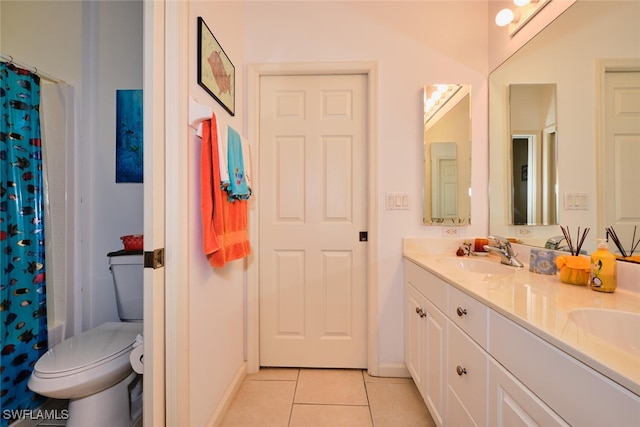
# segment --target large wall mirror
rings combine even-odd
[[[605,227],[614,227],[624,246],[630,246],[634,227],[640,228],[640,198],[634,196],[640,181],[637,171],[640,162],[640,109],[638,105],[640,86],[636,84],[609,87],[610,75],[638,76],[640,72],[640,1],[593,1],[579,0],[490,74],[489,81],[490,199],[490,234],[514,238],[534,246],[544,246],[549,239],[562,234],[558,224],[567,225],[575,234],[578,226],[592,228],[583,248],[589,252],[595,250],[595,237],[605,238]],[[533,205],[520,203],[518,218],[513,199],[530,200],[533,190],[531,160],[536,164],[535,198]],[[636,126],[619,132],[607,123],[613,117],[623,117],[629,119],[622,126]],[[538,117],[535,123],[522,123],[523,116]],[[520,186],[521,195],[516,197],[515,184]],[[514,152],[519,150],[521,159],[514,160]],[[541,140],[541,145],[534,144],[533,139]],[[516,143],[528,148],[514,148]],[[615,251],[615,246],[610,242],[609,247]],[[540,156],[537,164],[534,156]]]
[[[424,190],[423,207],[423,223],[427,225],[465,225],[470,223],[470,197],[469,192],[471,180],[471,150],[470,85],[462,84],[431,84],[424,87],[424,126],[423,130],[424,168],[423,186]]]

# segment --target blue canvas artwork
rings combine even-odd
[[[116,90],[116,183],[143,183],[143,94],[142,90]]]

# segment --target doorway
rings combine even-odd
[[[260,95],[267,76],[304,81],[310,76],[341,80],[340,76],[363,79],[358,84],[363,88],[364,104],[360,107],[364,118],[364,149],[361,161],[355,162],[351,142],[345,145],[347,131],[341,130],[319,145],[323,148],[310,158],[326,171],[339,165],[340,174],[327,173],[320,187],[307,187],[313,194],[317,188],[336,189],[336,195],[326,190],[305,197],[325,201],[324,205],[301,204],[298,196],[275,199],[273,191],[281,192],[298,188],[289,178],[290,188],[277,188],[262,178],[265,173],[282,173],[282,168],[261,172],[265,159],[257,159],[258,168],[253,174],[261,177],[256,186],[256,207],[252,209],[250,221],[255,225],[250,232],[255,252],[248,269],[247,306],[247,372],[256,372],[261,365],[290,366],[316,366],[366,367],[372,375],[377,375],[377,275],[374,266],[377,230],[376,194],[377,186],[377,156],[375,109],[377,70],[376,64],[371,63],[339,64],[258,65],[249,67],[249,92],[252,97],[248,114],[256,120],[248,127],[254,153],[263,156]],[[267,354],[263,350],[263,310],[261,298],[270,288],[262,283],[266,271],[268,275],[284,278],[285,288],[304,281],[291,279],[307,277],[316,282],[324,283],[319,294],[323,301],[342,295],[342,309],[337,305],[316,312],[326,331],[333,330],[333,336],[329,339],[326,333],[315,341],[323,345],[328,342],[352,341],[356,331],[347,332],[354,324],[351,317],[345,321],[346,303],[350,309],[355,300],[362,304],[360,318],[365,322],[363,327],[358,326],[362,346],[358,353],[359,362],[304,360],[277,362],[262,359]],[[354,229],[344,233],[354,244],[356,249],[319,251],[321,260],[307,264],[302,251],[288,249],[265,255],[272,247],[274,236],[261,228],[267,228],[263,209],[279,209],[280,222],[296,223],[294,210],[317,214],[336,223],[354,223]],[[309,333],[299,333],[300,319],[304,319],[306,308],[321,302],[303,298],[305,287],[289,288],[290,293],[279,300],[286,305],[285,310],[271,311],[279,323],[295,320],[287,325],[298,325],[285,334],[280,333],[279,337],[291,342],[302,341]],[[293,138],[287,137],[276,143],[282,167],[300,168],[303,151]],[[350,194],[349,199],[364,201],[361,214],[357,214],[351,202],[344,202],[346,193],[330,181],[339,176],[356,176],[361,176],[363,194]],[[339,96],[352,90],[324,90],[327,112],[337,112],[332,109],[345,104]],[[342,278],[319,279],[317,275],[308,271],[311,265],[320,266],[321,270],[330,274],[339,272]],[[299,90],[283,91],[291,108],[297,103],[295,95]],[[349,280],[361,275],[364,287],[358,292]],[[364,265],[360,273],[345,273],[348,265]],[[292,352],[330,354],[331,350],[296,350]],[[352,215],[363,217],[361,222],[343,219]],[[355,163],[359,163],[360,172],[350,171]],[[323,236],[324,232],[315,229],[313,236]],[[303,178],[309,185],[318,178]],[[293,238],[293,231],[279,232]],[[345,278],[349,278],[347,290],[340,283],[345,283]],[[368,232],[368,241],[359,241],[367,239],[359,231]],[[328,194],[334,202],[326,204]],[[345,303],[344,296],[349,296],[350,300]],[[281,153],[289,153],[282,158]],[[286,157],[293,152],[294,157]],[[269,149],[266,156],[271,156]]]
[[[359,234],[367,232],[366,208],[366,76],[361,74],[348,75],[307,75],[263,76],[260,80],[260,117],[259,180],[262,184],[261,192],[259,232],[260,284],[260,362],[262,366],[365,368],[366,364],[366,239]]]

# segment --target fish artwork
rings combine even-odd
[[[6,318],[4,322],[5,326],[9,326],[17,317],[17,314],[15,313],[9,313]]]
[[[23,321],[16,323],[15,329],[18,330],[22,329],[26,324],[27,323]]]
[[[222,58],[219,52],[214,50],[207,59],[217,85],[218,85],[221,94],[230,93],[231,85],[231,79],[230,75],[226,72]]]
[[[14,386],[24,381],[31,376],[31,370],[25,370],[27,369],[20,371],[13,382]]]
[[[33,333],[33,328],[28,330],[27,330],[18,336],[18,340],[27,343],[34,339],[35,337],[35,335]]]
[[[11,163],[12,166],[20,168],[22,170],[29,167],[31,163],[30,162],[27,158],[23,157],[18,157],[16,161]]]
[[[0,353],[2,355],[6,355],[4,356],[11,354],[15,351],[15,345],[13,344],[8,344],[4,346]]]
[[[32,274],[33,274],[38,271],[45,267],[44,266],[44,265],[45,264],[34,261],[29,263],[27,269],[24,271]]]
[[[33,349],[38,350],[45,348],[48,346],[48,340],[41,340],[43,341],[38,341],[37,343],[33,345]]]
[[[14,357],[14,358],[11,363],[12,366],[18,366],[24,363],[28,358],[28,353],[22,353]]]

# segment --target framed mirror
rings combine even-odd
[[[635,226],[640,230],[640,199],[632,196],[639,183],[637,173],[640,151],[640,108],[632,106],[640,87],[626,84],[627,91],[607,89],[608,75],[637,75],[640,71],[640,28],[637,24],[640,13],[640,2],[610,0],[605,2],[577,1],[539,33],[492,72],[489,77],[489,153],[490,234],[514,238],[526,244],[542,247],[562,233],[557,223],[568,227],[575,233],[578,227],[592,229],[583,247],[589,254],[595,250],[596,238],[605,238],[605,228],[613,226],[625,246],[630,246]],[[556,140],[557,217],[514,221],[514,209],[510,199],[513,195],[513,181],[524,178],[523,169],[513,170],[509,156],[513,142],[512,134],[528,136],[530,129]],[[551,85],[555,87],[555,125],[549,128],[528,129],[530,125],[511,125],[511,89],[534,89],[531,85]],[[615,111],[629,117],[636,130],[617,133],[606,123]],[[616,246],[610,240],[609,248],[615,252]],[[607,105],[608,98],[618,100]],[[554,176],[550,169],[547,175]]]
[[[470,223],[471,146],[471,114],[470,107],[471,97],[470,84],[433,84],[424,86],[424,116],[423,139],[424,165],[423,190],[423,225],[465,225]]]

